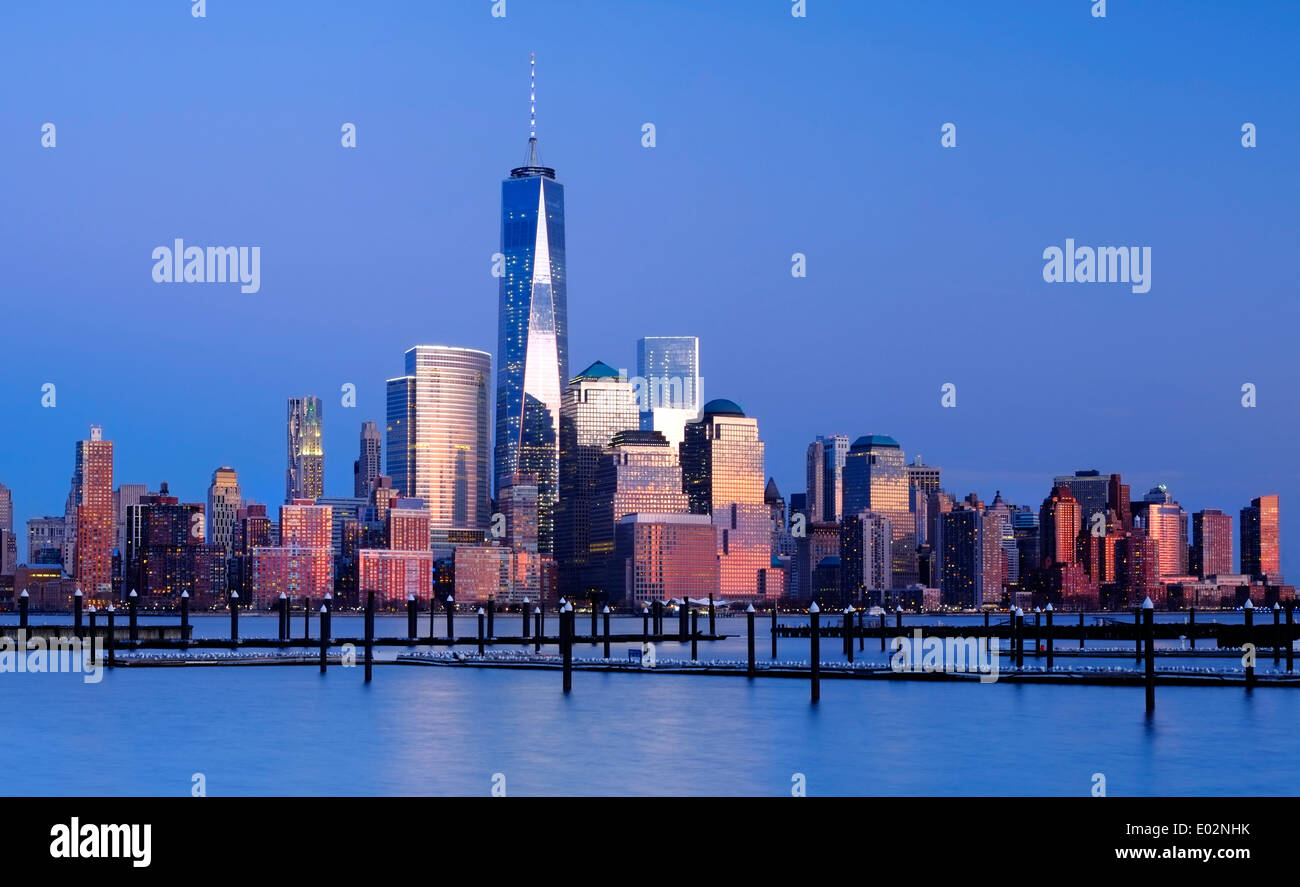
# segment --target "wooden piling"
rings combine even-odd
[[[180,598],[180,617],[181,641],[183,645],[188,643],[189,639],[189,595],[187,591],[183,591]]]
[[[1254,605],[1248,596],[1243,606],[1245,630],[1244,634],[1243,647],[1248,644],[1252,645],[1252,653],[1247,660],[1246,671],[1246,691],[1252,690],[1255,682],[1255,671],[1254,660],[1258,653],[1258,647],[1253,645],[1254,633],[1253,629],[1254,619]]]
[[[814,600],[809,609],[810,623],[810,662],[811,702],[818,703],[820,695],[820,669],[819,620],[820,609]]]
[[[365,635],[364,664],[364,680],[368,683],[372,678],[374,627],[374,590],[366,590],[366,604],[364,624]]]
[[[83,637],[83,597],[81,589],[77,588],[74,592],[73,600],[74,622],[74,635],[79,638]]]
[[[522,624],[521,631],[521,640],[528,641],[530,634],[530,621],[531,617],[529,600],[526,596],[523,600],[521,608],[521,620]]]
[[[454,598],[449,594],[446,599],[446,623],[447,639],[454,644],[455,639],[454,624],[454,615],[455,609]]]
[[[25,588],[21,593],[19,600],[19,628],[28,628],[29,594]]]
[[[755,677],[756,667],[755,624],[755,610],[751,602],[747,607],[746,611],[747,625],[747,676],[751,678]]]
[[[610,627],[610,610],[608,606],[605,606],[602,611],[603,619],[603,654],[605,659],[609,659],[611,654]]]
[[[572,650],[571,605],[566,604],[560,615],[560,641],[562,652],[563,692],[567,694],[571,691],[572,681]]]
[[[1050,602],[1046,605],[1046,644],[1047,666],[1048,670],[1052,670],[1054,666],[1054,651],[1053,608]]]
[[[854,661],[853,638],[853,610],[851,606],[845,608],[843,615],[843,650],[848,662],[852,663]]]
[[[408,629],[408,637],[414,640],[417,635],[417,608],[416,599],[414,594],[408,594],[407,603]]]
[[[698,661],[698,637],[699,633],[698,628],[698,610],[691,608],[690,613],[691,657],[691,661]]]
[[[477,627],[478,655],[482,657],[485,653],[485,611],[481,606],[477,611]]]
[[[716,636],[715,610],[714,597],[713,592],[709,592],[709,598],[708,609],[709,631],[710,636]]]
[[[320,608],[320,615],[321,627],[319,647],[319,670],[321,674],[325,674],[327,669],[327,664],[328,634],[327,629],[329,612],[323,602]]]
[[[239,597],[237,591],[231,591],[228,598],[228,605],[230,612],[230,639],[233,644],[237,644],[239,639],[238,630],[238,617]]]
[[[1154,634],[1154,608],[1149,596],[1145,601],[1142,608],[1143,630],[1146,645],[1145,664],[1145,689],[1146,709],[1148,713],[1154,711],[1155,705]]]

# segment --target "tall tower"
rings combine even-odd
[[[381,474],[381,458],[382,438],[376,423],[372,421],[365,421],[362,426],[360,437],[359,459],[354,463],[354,498],[365,498],[369,496],[371,482]]]
[[[530,61],[530,135],[525,166],[514,168],[502,183],[501,250],[505,262],[499,286],[499,322],[496,377],[496,435],[494,455],[494,488],[499,490],[507,478],[520,473],[533,475],[538,481],[539,543],[543,552],[550,552],[557,492],[559,424],[562,380],[568,378],[567,314],[563,186],[556,181],[554,169],[540,165],[535,124],[535,92]]]
[[[686,423],[699,418],[701,383],[699,368],[699,338],[692,336],[658,336],[640,338],[637,343],[638,404],[640,411],[640,429],[659,430],[674,448],[682,442]]]
[[[881,513],[890,519],[894,544],[892,561],[894,588],[902,588],[918,580],[915,520],[909,508],[909,482],[902,449],[895,439],[887,435],[870,434],[859,437],[850,447],[843,464],[842,514],[851,515],[866,511]]]
[[[321,400],[317,397],[309,395],[301,398],[289,398],[287,409],[287,445],[286,502],[291,502],[297,499],[317,499],[323,495],[323,413]]]
[[[387,381],[387,464],[393,484],[402,497],[423,499],[430,514],[430,526],[436,536],[445,537],[448,530],[482,530],[490,524],[488,489],[488,388],[491,371],[491,355],[483,351],[452,346],[420,345],[405,352],[405,375]]]
[[[602,453],[617,433],[637,429],[640,421],[632,384],[609,365],[598,360],[568,383],[561,408],[559,482],[559,498],[555,508],[555,551],[560,594],[570,599],[586,595],[583,576],[591,551],[592,508],[597,476],[597,465]],[[611,523],[608,542],[612,551],[613,532]],[[680,492],[680,477],[676,486]]]
[[[759,572],[771,567],[770,511],[765,501],[764,443],[760,440],[757,420],[746,416],[739,405],[730,400],[716,399],[704,404],[700,421],[687,424],[680,449],[684,488],[692,514],[711,514],[716,534],[719,559],[719,590],[723,597],[745,599],[759,596]]]
[[[75,515],[76,537],[74,560],[72,573],[87,602],[108,603],[112,590],[112,552],[115,541],[115,524],[113,506],[113,442],[103,440],[101,426],[91,426],[90,440],[77,441],[75,467],[71,495]]]
[[[1280,547],[1279,496],[1274,494],[1254,498],[1248,507],[1240,510],[1241,563],[1240,572],[1256,578],[1280,576]]]
[[[207,541],[212,545],[221,547],[225,557],[229,557],[232,552],[239,509],[242,504],[240,488],[236,471],[230,467],[224,466],[214,470],[207,496]]]

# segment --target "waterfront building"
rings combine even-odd
[[[677,448],[684,438],[686,423],[699,419],[701,400],[701,383],[698,338],[693,336],[655,336],[640,338],[637,343],[637,370],[636,397],[639,414],[639,429],[650,431],[659,431],[673,448]]]
[[[1233,536],[1231,516],[1217,509],[1205,509],[1192,515],[1192,542],[1189,554],[1189,571],[1200,578],[1231,574],[1233,569]]]
[[[289,397],[287,404],[287,439],[286,502],[302,499],[317,499],[323,495],[323,408],[321,399],[315,396]]]
[[[1264,577],[1280,578],[1280,497],[1274,493],[1252,499],[1251,504],[1240,511],[1241,559],[1241,573],[1260,579]]]
[[[555,557],[559,573],[560,594],[569,599],[584,596],[590,589],[584,588],[591,559],[592,508],[596,494],[597,472],[602,453],[618,433],[638,429],[639,417],[632,384],[609,365],[597,361],[572,379],[564,391],[560,415],[559,497],[555,507]],[[612,543],[612,522],[606,537]],[[607,549],[603,553],[606,559],[613,549]]]
[[[107,605],[112,595],[112,560],[116,534],[113,506],[113,443],[103,439],[101,426],[91,426],[89,439],[77,442],[75,452],[75,468],[71,493],[71,500],[75,517],[75,553],[70,572],[82,591],[85,604]]]
[[[881,434],[870,434],[859,437],[851,446],[844,462],[843,511],[852,514],[867,511],[883,514],[890,519],[893,536],[893,587],[900,588],[916,583],[919,577],[917,563],[915,522],[909,507],[909,490],[903,450],[894,438]]]

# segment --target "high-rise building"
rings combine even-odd
[[[1134,521],[1139,523],[1157,546],[1160,577],[1188,575],[1188,546],[1187,513],[1172,497],[1163,483],[1150,490],[1144,498],[1134,509]]]
[[[1192,574],[1202,577],[1233,574],[1233,545],[1231,516],[1217,509],[1205,509],[1192,515],[1192,543],[1189,555],[1189,569]]]
[[[1082,509],[1069,486],[1055,485],[1042,505],[1039,514],[1040,543],[1038,568],[1049,567],[1056,563],[1077,563],[1076,539],[1082,525]]]
[[[239,511],[242,504],[241,493],[236,471],[232,467],[224,466],[215,470],[207,493],[207,540],[210,544],[220,547],[227,558],[232,553]]]
[[[915,525],[909,506],[909,487],[903,451],[897,441],[887,435],[872,434],[859,437],[850,448],[844,463],[843,512],[850,515],[869,510],[889,517],[894,540],[893,561],[893,588],[902,588],[918,580]]]
[[[333,532],[332,508],[328,505],[317,505],[314,500],[304,499],[290,502],[280,508],[278,545],[252,549],[251,592],[254,606],[265,608],[272,606],[282,592],[290,598],[302,596],[317,600],[333,590],[332,536]]]
[[[764,443],[760,440],[757,420],[747,417],[735,401],[716,399],[705,403],[700,421],[687,424],[681,451],[683,486],[692,513],[711,514],[718,535],[719,589],[724,598],[759,597],[759,571],[771,567],[770,534],[770,513],[765,501]]]
[[[212,606],[223,598],[228,580],[224,547],[207,543],[205,526],[211,523],[205,519],[204,505],[200,503],[182,503],[170,494],[164,481],[157,492],[141,496],[136,504],[127,505],[127,548],[124,554],[126,591],[136,591],[140,606],[170,608],[178,606],[181,593],[189,594],[190,606],[201,609]]]
[[[1252,499],[1251,505],[1240,510],[1241,562],[1241,573],[1255,578],[1268,577],[1275,579],[1281,577],[1280,562],[1280,497],[1274,493]]]
[[[62,565],[65,530],[65,518],[61,516],[45,516],[28,519],[27,524],[28,543],[26,556],[28,565]]]
[[[323,495],[323,410],[320,398],[309,395],[304,397],[289,398],[287,404],[287,444],[286,503],[299,499],[317,499]]]
[[[985,525],[982,513],[963,502],[951,511],[942,514],[937,523],[936,551],[937,577],[943,605],[968,609],[981,607],[985,603],[984,596],[986,572],[985,549]]]
[[[424,503],[417,499],[397,499],[388,513],[386,530],[388,549],[396,551],[430,551],[430,514]]]
[[[684,437],[685,423],[699,419],[702,381],[699,370],[699,339],[693,336],[663,336],[659,337],[644,337],[637,342],[637,379],[634,386],[640,415],[640,429],[661,431],[672,447],[678,447]]]
[[[72,497],[75,511],[76,533],[75,553],[72,573],[87,604],[106,605],[110,600],[112,589],[112,553],[116,539],[113,506],[113,443],[103,439],[101,426],[91,426],[90,439],[77,442]]]
[[[1119,477],[1117,475],[1103,474],[1096,470],[1080,470],[1071,475],[1057,476],[1052,483],[1057,487],[1068,487],[1075,500],[1080,504],[1080,526],[1090,526],[1093,520],[1093,516],[1099,513],[1104,515],[1110,504],[1112,480]]]
[[[508,479],[498,492],[498,508],[505,522],[503,542],[508,548],[538,553],[538,490],[535,478],[527,475],[516,475]]]
[[[892,530],[888,516],[871,512],[861,512],[853,515],[845,515],[840,523],[840,540],[838,552],[843,603],[856,605],[863,604],[882,605],[884,600],[884,593],[892,587]]]
[[[582,596],[582,585],[591,579],[584,575],[590,558],[592,510],[598,464],[602,453],[616,434],[639,428],[639,417],[632,383],[607,364],[597,361],[571,380],[565,390],[560,417],[559,499],[555,507],[555,552],[559,577],[559,593],[569,599]],[[612,547],[613,518],[607,530]],[[612,548],[604,553],[603,562],[612,552]]]
[[[0,530],[14,531],[14,524],[12,494],[9,488],[3,484],[0,484]]]
[[[927,497],[931,493],[941,489],[941,469],[937,466],[927,465],[923,462],[921,454],[917,454],[914,458],[912,463],[906,465],[905,469],[909,487],[918,490]]]
[[[610,590],[611,599],[629,605],[636,613],[643,604],[671,599],[702,599],[717,590],[719,565],[716,547],[716,532],[708,515],[678,514],[630,513],[620,519],[616,527],[612,574],[619,580]]]
[[[500,253],[505,257],[500,281],[496,389],[496,433],[494,457],[494,489],[499,489],[507,477],[522,473],[536,476],[539,488],[540,549],[551,551],[552,509],[555,500],[562,381],[569,378],[565,237],[564,187],[555,178],[555,170],[540,164],[535,126],[530,132],[526,164],[513,169],[502,184]]]
[[[824,496],[825,476],[825,446],[820,438],[808,445],[806,456],[806,484],[805,515],[808,522],[823,522],[825,512]]]
[[[360,436],[359,458],[354,462],[354,498],[367,498],[371,495],[371,483],[382,474],[381,465],[382,437],[376,422],[366,420],[362,425]]]
[[[440,541],[455,531],[487,529],[491,519],[488,485],[488,389],[492,356],[483,351],[458,347],[421,345],[405,351],[405,375],[387,381],[387,467],[394,487],[403,497],[422,499],[429,510],[433,536]]]
[[[579,597],[602,593],[617,594],[624,585],[621,562],[614,564],[612,575],[610,566],[616,543],[616,527],[626,515],[637,513],[661,515],[682,514],[691,512],[688,495],[683,491],[682,470],[677,449],[671,446],[660,431],[627,430],[615,434],[600,456],[591,493],[587,558],[575,592]]]
[[[844,468],[850,445],[848,435],[835,435],[819,436],[818,440],[822,443],[824,460],[822,501],[823,505],[822,521],[838,522],[844,515],[850,513],[844,509]]]
[[[126,517],[128,507],[139,503],[141,499],[148,492],[145,484],[120,484],[114,492],[115,548],[119,554],[118,567],[121,575],[124,579],[128,567],[126,533],[127,524]]]

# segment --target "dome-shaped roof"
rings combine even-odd
[[[900,445],[891,437],[887,435],[877,434],[869,434],[858,437],[852,445],[851,449],[866,449],[875,447],[900,448]]]
[[[703,409],[703,415],[717,415],[745,417],[744,409],[734,401],[720,398],[712,400],[706,403]]]

